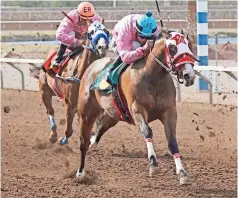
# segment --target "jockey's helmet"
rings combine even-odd
[[[80,17],[84,19],[92,19],[95,13],[95,9],[93,5],[91,3],[87,2],[83,2],[81,3],[80,3],[77,9]]]
[[[157,27],[157,23],[153,16],[152,17],[152,12],[148,11],[147,10],[146,14],[137,19],[136,24],[136,30],[139,36],[146,37],[151,37],[155,34]]]

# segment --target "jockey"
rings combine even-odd
[[[97,20],[103,24],[104,20],[100,15],[95,12],[95,8],[94,7],[91,3],[87,2],[83,2],[79,4],[78,8],[73,10],[68,13],[69,18],[65,17],[61,22],[56,32],[56,38],[61,42],[56,58],[52,64],[53,67],[58,67],[63,58],[63,56],[67,47],[75,48],[76,47],[82,44],[82,41],[87,34],[88,28],[91,24],[92,22]],[[75,36],[74,36],[69,33],[74,32],[75,32]]]
[[[153,47],[154,41],[160,30],[160,28],[150,11],[147,11],[145,15],[136,14],[132,14],[125,17],[120,20],[115,26],[112,33],[113,34],[112,43],[112,47],[113,51],[120,55],[118,57],[114,62],[112,68],[108,71],[107,78],[108,78],[111,72],[121,63],[130,64],[141,58],[145,56],[149,53],[150,48]],[[109,79],[106,80],[109,81]]]

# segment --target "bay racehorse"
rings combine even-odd
[[[51,143],[56,143],[58,135],[57,130],[57,126],[55,122],[54,114],[54,110],[52,104],[52,96],[58,95],[59,98],[63,99],[66,105],[66,121],[65,136],[60,140],[60,144],[67,144],[68,138],[72,135],[73,131],[72,125],[75,114],[77,112],[78,90],[79,92],[80,80],[87,67],[94,61],[105,56],[107,52],[109,43],[109,32],[105,29],[104,25],[96,21],[89,28],[88,38],[86,41],[82,41],[83,46],[80,46],[71,52],[61,64],[62,65],[59,70],[56,68],[50,69],[51,63],[55,56],[57,50],[50,52],[46,58],[43,67],[31,69],[32,74],[31,75],[39,79],[39,87],[41,98],[47,110],[47,113],[49,117],[51,133],[50,134],[49,139]],[[80,54],[77,54],[77,50],[84,51]],[[85,49],[79,49],[83,47]]]

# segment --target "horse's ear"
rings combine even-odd
[[[183,29],[180,29],[180,33],[184,35],[184,33]]]
[[[191,38],[188,33],[186,37],[189,42],[192,42]]]
[[[161,29],[161,35],[167,39],[169,38],[170,30],[168,30],[168,29],[164,27],[164,28]]]
[[[102,30],[109,36],[109,31],[105,29]]]

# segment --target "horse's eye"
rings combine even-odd
[[[98,46],[99,51],[102,47],[103,46]]]
[[[169,48],[169,52],[171,56],[175,56],[177,53],[178,49],[176,45],[170,45]]]

